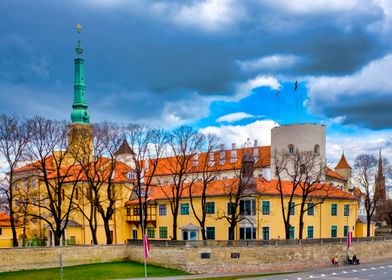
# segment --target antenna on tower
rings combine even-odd
[[[78,39],[78,44],[76,50],[76,51],[78,58],[80,58],[82,54],[83,50],[82,46],[81,45],[80,39]],[[80,34],[82,29],[81,23],[80,25],[79,22],[76,26],[77,33]],[[80,38],[80,35],[79,36]]]

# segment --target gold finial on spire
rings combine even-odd
[[[76,26],[77,32],[80,33],[82,28],[81,24],[78,23]]]

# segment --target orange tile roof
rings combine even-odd
[[[17,173],[22,172],[35,171],[39,171],[42,166],[41,162],[37,160],[29,164],[27,164],[16,169],[15,172]],[[50,156],[45,159],[45,166],[46,166],[48,170],[54,170],[53,156]]]
[[[79,181],[87,180],[87,177],[81,172],[83,167],[78,164],[63,166],[60,169],[59,173],[56,172],[53,161],[53,156],[51,156],[46,159],[46,165],[48,168],[48,178],[53,179],[59,176],[67,176],[64,182],[72,182],[76,180],[81,180]],[[114,168],[114,176],[113,181],[116,183],[131,181],[127,176],[128,172],[132,172],[132,168],[123,162],[117,161]],[[38,171],[42,167],[40,162],[37,161],[30,164],[28,164],[17,169],[16,172],[25,172],[37,170]],[[103,166],[109,163],[110,159],[102,157],[98,159],[98,167]],[[106,169],[107,173],[109,173],[109,169]]]
[[[62,167],[60,171],[60,176],[67,176],[64,182],[72,182],[76,180],[83,181],[87,180],[87,176],[86,176],[85,172],[82,172],[82,166],[78,164],[78,165]],[[114,183],[131,182],[132,180],[128,178],[127,174],[132,171],[132,168],[123,162],[117,161],[114,167],[114,178],[112,179]],[[93,171],[96,168],[102,167],[107,164],[110,164],[110,159],[102,157],[97,160],[95,167],[91,166],[95,163],[90,164]],[[111,168],[103,168],[102,172],[94,172],[96,173],[91,175],[101,176],[100,180],[109,176]],[[50,179],[53,179],[57,177],[57,172],[52,172],[49,176]]]
[[[335,168],[336,169],[343,169],[347,168],[351,169],[351,167],[348,163],[344,155],[344,153],[343,153],[338,163]]]
[[[3,212],[0,212],[0,226],[6,227],[10,226],[10,216],[7,214]]]
[[[235,191],[238,187],[239,178],[233,178],[231,179],[217,180],[213,181],[207,189],[207,196],[213,197],[220,196],[225,196],[229,195],[231,191]],[[319,184],[315,186],[318,190],[311,193],[310,197],[323,197],[328,196],[329,198],[356,199],[351,193],[339,189],[330,184]],[[258,195],[268,195],[275,196],[280,194],[276,187],[277,185],[277,180],[268,181],[256,178],[256,180]],[[166,185],[162,186],[156,186],[151,189],[150,199],[154,200],[168,199],[166,195],[170,194],[171,185]],[[192,193],[194,197],[200,197],[202,190],[202,182],[195,182],[192,187]],[[282,181],[282,187],[284,195],[291,195],[292,182],[288,181]],[[189,198],[189,189],[185,189],[182,195],[182,198]],[[295,192],[295,196],[301,196],[301,191],[299,187]],[[125,204],[133,204],[133,201],[129,201]],[[189,184],[184,186],[187,188]]]
[[[324,174],[328,177],[329,177],[343,181],[346,181],[346,179],[338,173],[330,168],[328,167],[326,167],[326,174]]]
[[[203,166],[207,165],[208,170],[213,171],[225,171],[239,169],[241,168],[241,161],[244,153],[248,152],[253,154],[255,148],[244,148],[235,150],[237,154],[236,156],[237,160],[235,162],[231,162],[231,154],[232,150],[224,150],[225,155],[224,160],[220,161],[220,155],[221,151],[214,151],[214,165],[210,166],[209,163],[209,159],[210,155],[206,152],[200,153],[198,155],[197,165],[194,165],[194,157],[190,156],[187,166],[187,172],[194,173],[200,172],[206,169]],[[171,157],[163,158],[159,160],[157,168],[155,172],[154,176],[159,176],[172,174],[179,170],[180,166],[176,160],[174,156]],[[271,146],[261,146],[256,148],[258,151],[258,159],[255,163],[255,168],[266,167],[270,165],[270,158]],[[146,174],[147,176],[151,176],[151,172],[147,171]]]

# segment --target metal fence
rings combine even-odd
[[[194,247],[253,247],[268,246],[291,245],[314,244],[341,243],[346,243],[347,238],[324,238],[320,239],[287,239],[289,240],[282,239],[260,240],[206,240],[198,241],[170,240],[149,240],[149,244],[156,246],[161,246],[165,247],[172,246],[185,247],[183,246]],[[357,238],[353,238],[352,241],[353,244],[361,242],[374,242],[388,240],[392,240],[392,235],[386,235],[384,236],[367,237]],[[127,242],[128,245],[138,245],[142,246],[143,244],[142,240],[128,239]]]

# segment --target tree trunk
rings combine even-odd
[[[54,245],[56,246],[60,246],[61,240],[61,233],[60,233],[56,230],[54,233],[54,243],[55,241]]]
[[[202,239],[205,240],[207,240],[206,235],[206,230],[204,224],[203,224],[201,228]]]
[[[305,208],[304,204],[301,204],[300,212],[299,223],[299,238],[300,240],[303,239],[303,235],[304,221],[303,222],[304,218],[304,208]]]
[[[367,216],[367,237],[370,237],[370,231],[371,221],[371,217],[369,216]]]
[[[16,230],[15,223],[14,214],[11,208],[10,210],[10,220],[12,232],[12,241],[13,247],[18,247],[17,233]]]
[[[105,219],[104,222],[104,227],[107,241],[106,243],[107,245],[111,245],[113,241],[111,237],[109,223],[109,219]]]
[[[285,238],[286,240],[290,239],[290,224],[289,222],[285,222]]]
[[[89,225],[92,237],[93,244],[96,245],[98,244],[97,235],[96,231],[97,231],[96,227],[95,227],[90,223]]]
[[[173,240],[177,240],[177,218],[175,215],[173,218],[173,223],[172,227],[173,231]]]
[[[229,240],[234,240],[235,238],[235,225],[231,225],[229,228]]]

